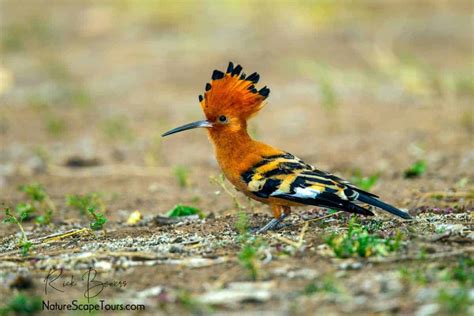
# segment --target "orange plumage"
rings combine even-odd
[[[237,75],[233,75],[230,73],[224,73],[223,77],[215,76],[211,83],[205,86],[210,89],[205,92],[203,100],[200,103],[205,115],[208,120],[213,121],[220,115],[226,114],[236,119],[248,120],[254,114],[262,107],[266,96],[259,94],[255,87],[254,82],[243,78]]]
[[[275,218],[261,229],[260,232],[279,227],[280,222],[289,214],[291,206],[314,205],[343,210],[354,213],[366,215],[373,215],[372,211],[359,205],[363,203],[378,207],[402,218],[410,218],[409,215],[382,201],[374,194],[361,190],[345,180],[326,172],[319,170],[288,153],[252,139],[247,132],[247,121],[262,108],[270,91],[266,86],[258,90],[255,86],[259,79],[257,72],[248,76],[241,74],[242,68],[239,64],[235,67],[230,63],[225,73],[217,70],[213,71],[211,84],[207,82],[205,96],[199,96],[200,104],[207,120],[190,123],[166,132],[163,136],[198,127],[207,128],[210,139],[214,146],[217,160],[225,176],[237,189],[253,199],[270,205]]]

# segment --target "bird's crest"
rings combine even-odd
[[[211,78],[211,83],[206,83],[204,96],[199,95],[199,101],[204,112],[207,118],[212,120],[222,114],[232,115],[242,118],[247,119],[257,112],[262,108],[264,100],[269,96],[270,89],[265,86],[257,91],[256,85],[260,77],[258,73],[253,73],[247,76],[242,71],[242,67],[238,65],[234,67],[234,63],[230,62],[225,73],[215,69]]]

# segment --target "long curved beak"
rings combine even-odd
[[[200,120],[202,121],[198,121],[183,125],[170,130],[161,135],[163,137],[180,132],[191,129],[198,128],[209,128],[213,126],[212,123],[206,120]]]

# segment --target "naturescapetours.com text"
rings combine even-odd
[[[42,311],[86,311],[90,312],[101,311],[145,311],[145,304],[122,304],[118,303],[110,304],[104,300],[100,300],[96,303],[81,303],[77,300],[74,300],[69,303],[63,303],[51,302],[48,300],[44,301],[43,299],[42,306]]]

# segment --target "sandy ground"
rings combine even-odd
[[[28,201],[18,186],[40,182],[56,206],[51,225],[41,226],[27,220],[23,226],[33,246],[25,257],[18,250],[19,229],[14,224],[2,224],[0,230],[0,302],[7,302],[21,293],[60,304],[78,300],[86,303],[87,273],[93,267],[101,284],[89,291],[104,289],[88,302],[144,304],[146,309],[136,314],[322,314],[443,315],[472,313],[473,290],[472,225],[474,164],[473,119],[472,42],[466,29],[472,27],[469,2],[399,2],[380,4],[362,1],[358,4],[277,2],[246,3],[226,2],[88,2],[30,1],[26,8],[13,1],[1,1],[0,120],[0,203],[3,209]],[[378,212],[376,218],[359,220],[377,236],[403,236],[399,249],[384,256],[337,258],[324,241],[332,234],[346,235],[349,217],[340,215],[315,220],[329,214],[327,209],[297,208],[283,230],[259,237],[255,266],[258,272],[254,279],[239,257],[245,244],[236,226],[240,214],[231,195],[213,181],[220,173],[204,131],[200,130],[161,139],[160,134],[172,127],[202,118],[197,99],[214,68],[224,69],[229,60],[242,64],[246,73],[260,72],[262,84],[272,88],[267,105],[249,126],[254,137],[286,150],[320,168],[350,179],[356,173],[379,176],[371,191],[413,215],[413,221],[402,221]],[[108,220],[103,231],[89,231],[89,218],[66,204],[66,195],[99,192],[105,205],[102,211]],[[252,227],[260,227],[271,218],[267,206],[250,202],[226,184],[227,188],[240,201]],[[192,218],[176,223],[165,223],[161,216],[178,204],[193,205],[207,216],[203,219]],[[418,178],[406,179],[403,172],[418,160],[426,160],[427,170]],[[139,209],[144,219],[133,226],[126,223],[131,212]],[[44,282],[52,268],[63,273],[54,283]],[[182,187],[176,174],[177,167],[185,170],[187,184]],[[451,276],[461,269],[468,281]]]

